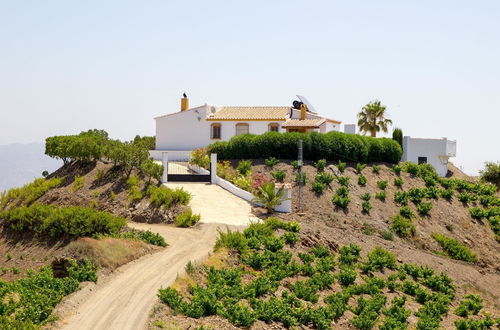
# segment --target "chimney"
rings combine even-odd
[[[300,120],[304,120],[306,119],[307,107],[305,104],[301,104],[300,107]]]
[[[187,97],[186,93],[183,93],[183,98],[181,98],[181,111],[185,111],[185,110],[189,109],[189,99]]]

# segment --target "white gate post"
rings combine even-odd
[[[212,153],[210,154],[211,164],[211,183],[214,184],[216,183],[217,173],[217,155],[216,153]]]
[[[168,152],[162,152],[162,164],[164,168],[162,178],[162,183],[167,183],[168,181]]]

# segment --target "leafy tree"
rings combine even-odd
[[[358,124],[360,131],[366,133],[370,133],[372,137],[376,137],[377,132],[381,131],[386,132],[388,131],[388,125],[392,124],[392,120],[385,118],[386,106],[382,105],[380,101],[376,100],[367,104],[363,107],[361,112],[358,113]]]
[[[485,164],[485,168],[479,172],[482,180],[489,182],[496,185],[498,187],[500,187],[500,162],[486,162]]]
[[[403,133],[401,129],[399,128],[394,128],[392,135],[392,139],[399,143],[400,146],[403,147]]]
[[[164,170],[164,166],[160,164],[155,163],[152,159],[148,159],[142,163],[140,168],[143,173],[147,176],[148,180],[148,184],[150,184],[152,178],[157,179],[155,180],[160,181]]]

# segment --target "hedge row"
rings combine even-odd
[[[126,224],[126,220],[106,212],[100,211],[90,208],[71,206],[73,207],[60,207],[35,203],[28,207],[24,206],[1,212],[0,217],[4,225],[9,226],[11,229],[22,232],[32,232],[41,235],[47,235],[53,238],[68,237],[76,237],[91,236],[99,234],[115,234]]]
[[[253,135],[249,134],[237,136],[228,141],[217,142],[209,146],[209,152],[218,154],[218,159],[256,159],[272,157],[283,159],[296,159],[298,152],[298,141],[303,140],[303,153],[304,159],[313,160],[323,159],[332,160],[341,160],[361,162],[381,162],[396,163],[400,161],[402,154],[402,149],[396,141],[386,138],[375,138],[332,131],[325,134],[315,132],[307,133],[284,133],[270,132],[260,135]]]

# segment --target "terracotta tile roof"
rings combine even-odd
[[[303,120],[297,119],[290,119],[285,122],[282,126],[283,127],[318,127],[326,121],[326,119],[324,118],[320,118],[316,119],[307,119]]]
[[[284,106],[230,106],[219,108],[216,112],[208,115],[206,119],[211,121],[218,120],[285,120],[290,111],[290,107]]]

